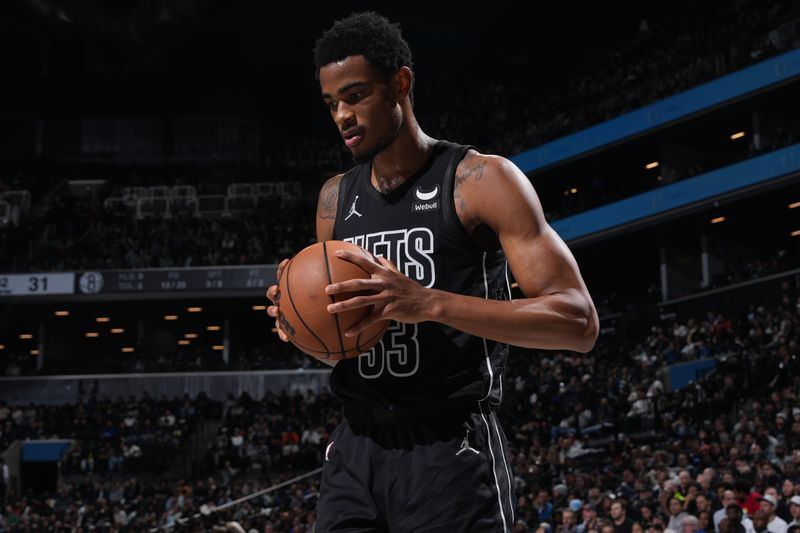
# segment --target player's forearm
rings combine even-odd
[[[468,333],[497,341],[527,348],[572,350],[585,353],[591,350],[594,345],[599,328],[596,312],[591,302],[577,291],[570,291],[538,297],[507,301],[490,300],[432,289],[430,294],[429,319]]]

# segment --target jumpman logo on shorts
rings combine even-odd
[[[479,451],[471,447],[469,443],[469,437],[470,429],[466,429],[466,434],[459,450],[455,455],[459,455],[467,451],[471,451],[477,454],[481,453]]]
[[[358,216],[358,217],[362,217],[362,214],[358,213],[356,209],[356,203],[359,197],[357,194],[356,196],[353,203],[350,208],[348,215],[344,219],[345,221],[349,219],[354,214]]]

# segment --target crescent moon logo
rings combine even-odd
[[[422,192],[421,188],[417,187],[415,191],[415,195],[419,200],[426,201],[430,200],[436,197],[439,191],[438,185],[431,191],[426,193]]]

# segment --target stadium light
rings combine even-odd
[[[711,224],[715,224],[720,223],[726,221],[726,217],[724,216],[719,217],[713,218],[711,221],[710,220]]]
[[[191,341],[190,340],[182,339],[183,340],[179,340],[178,343],[180,345],[189,345]]]
[[[174,321],[178,319],[178,316],[176,315],[165,315],[163,318],[164,320],[169,321]]]
[[[788,208],[791,209],[797,208],[800,207],[800,202],[795,202],[791,204],[789,204]]]
[[[217,325],[210,325],[206,327],[207,331],[220,331],[221,329],[221,327]]]
[[[38,349],[34,349],[30,350],[30,355],[37,356],[38,356],[40,352],[39,351]]]
[[[1,344],[0,345],[0,350],[4,350],[5,349],[5,345]]]
[[[106,323],[110,322],[110,318],[108,317],[98,317],[94,320],[99,323]]]
[[[792,237],[800,236],[800,230],[794,230],[796,231],[792,231],[791,234]]]
[[[131,353],[135,351],[135,348],[133,347],[123,347],[122,349],[121,347],[121,352],[126,353]]]
[[[257,311],[263,311],[267,309],[267,306],[263,305],[253,305],[252,308],[252,310]]]
[[[187,312],[193,313],[197,313],[202,312],[203,308],[201,307],[188,307],[187,310]]]
[[[212,350],[216,351],[220,351],[224,350],[224,345],[213,345],[212,348]]]
[[[655,168],[659,166],[659,162],[655,161],[648,163],[645,166],[646,169],[651,169]]]
[[[70,312],[66,310],[57,310],[59,311],[55,311],[54,315],[59,317],[68,316],[70,315]]]
[[[33,339],[33,335],[29,333],[24,333],[19,335],[19,339],[24,340],[28,340]]]
[[[745,132],[744,131],[740,131],[730,135],[730,139],[733,140],[735,140],[741,138],[745,136]]]
[[[110,331],[111,333],[116,334],[121,334],[125,332],[124,328],[112,328]]]
[[[85,335],[85,337],[90,338],[95,338],[99,337],[99,333],[97,332],[86,332]]]
[[[197,333],[187,333],[183,336],[187,339],[195,339],[198,337]]]

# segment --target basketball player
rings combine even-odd
[[[319,198],[316,222],[318,240],[341,239],[363,246],[378,257],[378,263],[348,252],[339,256],[368,270],[372,279],[344,281],[327,287],[329,294],[366,290],[370,293],[329,305],[331,314],[367,306],[374,310],[346,335],[354,335],[378,320],[393,320],[382,340],[369,353],[336,363],[331,376],[331,390],[343,402],[344,420],[333,432],[326,451],[319,499],[316,532],[509,532],[514,522],[514,500],[505,439],[494,413],[500,402],[508,344],[530,348],[591,351],[599,329],[596,311],[571,252],[545,220],[537,195],[527,177],[509,161],[465,146],[431,138],[420,129],[412,108],[413,69],[411,53],[397,25],[374,13],[360,13],[338,21],[316,42],[315,57],[322,98],[347,147],[360,164],[324,184]],[[515,279],[526,297],[512,300],[510,279]],[[267,295],[275,302],[278,287],[272,286]]]

